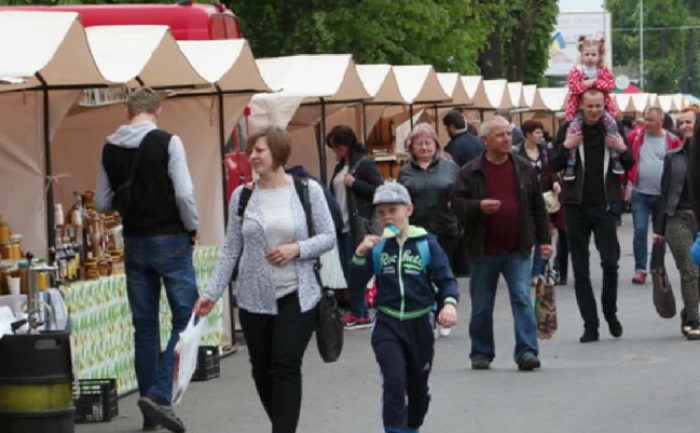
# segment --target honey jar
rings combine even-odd
[[[89,280],[94,280],[99,279],[100,275],[98,268],[97,261],[96,259],[87,259],[85,266],[85,278]]]
[[[11,254],[11,259],[16,260],[21,260],[23,257],[21,246],[21,243],[23,236],[19,234],[14,234],[10,236]]]
[[[110,257],[108,256],[104,256],[99,259],[99,260],[97,264],[98,271],[100,276],[110,276],[112,271],[112,262]]]
[[[49,286],[49,276],[48,272],[38,272],[37,277],[37,286],[38,290],[42,292],[48,290]]]
[[[125,270],[124,259],[123,254],[123,250],[115,250],[111,252],[112,266],[112,275],[119,275],[124,274]]]
[[[82,203],[86,209],[94,209],[95,204],[94,199],[94,190],[85,190],[81,195],[81,199]]]
[[[0,221],[0,243],[5,244],[3,243],[8,243],[10,240],[10,227],[4,221]]]
[[[12,248],[11,244],[9,242],[7,243],[0,244],[0,257],[4,260],[11,260],[13,259]]]

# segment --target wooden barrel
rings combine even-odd
[[[37,335],[7,335],[0,338],[0,424],[4,433],[75,433],[75,410],[72,393],[72,368],[69,332],[45,332]]]

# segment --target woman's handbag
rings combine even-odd
[[[556,273],[551,269],[549,259],[545,266],[544,275],[540,275],[537,280],[535,303],[534,307],[537,326],[537,337],[542,340],[547,340],[551,339],[558,328],[558,324],[556,302],[555,290],[554,286],[556,282]]]
[[[666,273],[665,268],[663,254],[663,248],[658,244],[654,246],[656,259],[653,265],[652,279],[653,283],[653,301],[657,312],[661,318],[673,318],[676,313],[676,306],[675,299],[670,282]]]
[[[546,209],[549,214],[555,214],[560,210],[561,206],[558,196],[554,191],[548,191],[543,193],[544,200]]]
[[[314,258],[314,273],[322,294],[321,298],[318,304],[317,309],[316,339],[319,352],[324,362],[329,363],[337,361],[342,353],[344,342],[344,327],[342,321],[342,315],[335,297],[333,290],[325,289],[320,274],[321,264],[319,258]],[[296,191],[301,191],[300,198],[306,217],[307,228],[309,237],[314,236],[315,232],[313,222],[313,218],[308,190],[308,179],[303,179],[294,177],[295,184],[300,184]]]

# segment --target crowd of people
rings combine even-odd
[[[456,276],[469,275],[471,365],[474,370],[488,370],[496,355],[493,325],[494,303],[500,275],[506,280],[516,333],[513,360],[520,371],[532,371],[541,368],[536,321],[531,296],[533,285],[551,264],[558,285],[567,286],[571,259],[575,294],[583,324],[582,344],[599,341],[601,321],[591,279],[590,238],[600,254],[602,315],[613,338],[620,338],[624,331],[617,314],[620,248],[617,232],[622,211],[630,203],[634,228],[635,284],[645,284],[648,274],[661,267],[666,243],[681,274],[682,299],[681,330],[688,340],[700,340],[700,276],[690,250],[699,227],[700,185],[697,177],[699,108],[686,108],[675,123],[660,108],[649,107],[639,125],[631,118],[620,119],[610,95],[612,73],[602,65],[602,41],[580,40],[581,64],[570,73],[571,94],[565,122],[549,141],[543,123],[531,119],[516,127],[506,110],[482,121],[479,132],[455,109],[441,119],[450,141],[443,149],[433,124],[415,124],[405,144],[409,159],[401,168],[396,182],[386,182],[350,125],[334,126],[324,139],[339,161],[327,186],[300,167],[287,167],[293,144],[285,130],[272,126],[248,138],[245,151],[258,180],[237,188],[230,201],[228,226],[219,259],[208,286],[198,300],[191,255],[198,222],[192,184],[180,138],[156,128],[161,103],[156,93],[146,88],[135,91],[128,100],[129,123],[107,138],[96,195],[103,211],[118,204],[124,222],[126,271],[129,300],[134,317],[136,365],[144,432],[163,428],[182,433],[186,427],[170,406],[175,342],[192,314],[207,316],[235,278],[237,305],[250,359],[255,386],[274,433],[295,433],[298,425],[302,399],[302,359],[315,328],[323,286],[317,275],[316,260],[337,247],[349,297],[349,313],[342,319],[346,329],[372,328],[370,339],[383,380],[383,422],[386,433],[417,433],[423,424],[431,398],[428,385],[437,336],[449,336],[458,319],[459,286]],[[173,332],[164,353],[159,357],[158,308],[161,278],[173,313]],[[365,295],[368,282],[373,279],[377,290],[372,316]],[[648,232],[651,224],[654,246],[649,260]],[[310,179],[305,190],[300,190],[298,178]]]

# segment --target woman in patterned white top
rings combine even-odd
[[[239,186],[233,193],[225,242],[211,280],[204,294],[196,303],[194,311],[201,316],[207,316],[226,288],[237,265],[238,273],[236,284],[241,326],[247,343],[254,381],[261,401],[272,424],[272,433],[295,433],[298,425],[302,392],[301,368],[303,356],[316,325],[317,313],[316,306],[321,297],[321,290],[315,277],[313,267],[315,259],[333,248],[336,241],[334,224],[321,186],[314,181],[308,180],[308,196],[315,235],[309,237],[306,215],[292,176],[288,175],[284,168],[292,151],[289,136],[284,129],[273,127],[261,133],[252,135],[246,144],[246,153],[253,169],[261,177],[255,183]],[[240,209],[242,191],[247,188],[250,193],[245,209]]]

